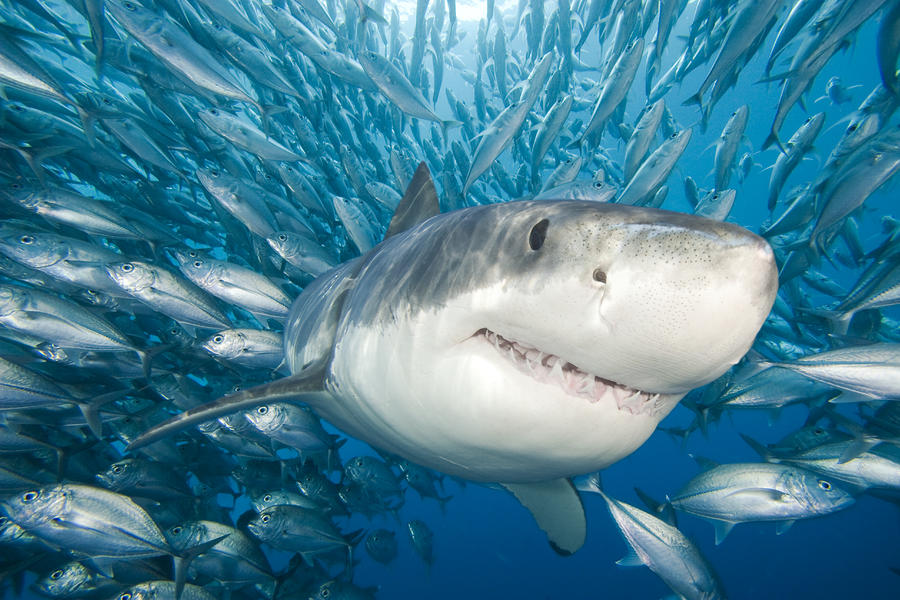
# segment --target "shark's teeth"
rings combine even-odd
[[[643,392],[588,373],[559,357],[529,346],[519,341],[511,341],[484,327],[472,337],[482,337],[519,370],[541,383],[554,383],[568,394],[586,399],[592,403],[603,401],[614,403],[618,410],[632,414],[648,414],[656,411],[661,395]]]

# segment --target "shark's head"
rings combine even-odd
[[[341,401],[316,409],[339,426],[369,442],[420,463],[471,479],[507,482],[540,481],[594,470],[611,464],[637,449],[685,393],[718,377],[744,355],[769,312],[778,286],[773,252],[763,239],[737,226],[666,211],[586,202],[515,202],[441,215],[385,242],[360,271],[337,335],[331,381]]]

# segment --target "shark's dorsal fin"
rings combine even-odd
[[[327,359],[323,359],[294,375],[219,398],[212,402],[198,406],[167,420],[143,433],[129,444],[128,450],[134,450],[171,435],[186,428],[229,414],[262,404],[279,401],[302,401],[304,397],[324,392],[324,378]]]
[[[410,228],[422,222],[427,219],[440,213],[439,201],[436,189],[429,170],[425,162],[421,162],[418,166],[403,197],[396,210],[385,235],[385,239]]]
[[[584,544],[586,536],[586,518],[580,496],[570,480],[563,478],[544,482],[523,484],[503,484],[532,514],[540,528],[546,533],[552,548],[561,555],[569,555],[575,552]]]

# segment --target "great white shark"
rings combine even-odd
[[[189,410],[152,429],[131,444],[132,449],[212,418],[272,401],[301,401],[347,434],[416,463],[472,481],[502,483],[529,509],[556,549],[569,554],[583,545],[586,528],[583,507],[568,477],[605,468],[636,450],[686,393],[719,377],[745,355],[773,305],[778,283],[773,251],[762,238],[736,225],[663,210],[581,201],[519,201],[473,207],[440,214],[435,187],[423,162],[390,223],[385,239],[370,251],[319,276],[295,299],[285,327],[285,360],[292,375]]]

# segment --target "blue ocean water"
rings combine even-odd
[[[658,598],[671,594],[663,582],[646,568],[622,568],[614,563],[628,551],[600,496],[583,496],[588,519],[587,544],[572,556],[562,557],[553,551],[527,511],[508,493],[471,483],[464,485],[447,478],[444,491],[454,496],[443,511],[432,499],[421,500],[411,489],[397,515],[378,515],[370,519],[357,514],[341,522],[345,531],[383,527],[398,531],[400,556],[387,566],[374,562],[360,549],[353,580],[361,586],[379,586],[378,598],[450,598],[607,599]],[[740,523],[722,544],[715,546],[712,526],[690,515],[679,515],[679,529],[693,539],[717,572],[730,598],[900,598],[900,557],[900,512],[895,504],[862,494],[853,507],[828,516],[800,521],[780,537],[772,523]],[[698,109],[681,103],[696,91],[708,71],[708,64],[691,73],[664,98],[680,127],[693,127],[693,138],[670,178],[665,208],[690,212],[681,180],[690,175],[704,188],[712,187],[713,144],[734,109],[746,103],[751,116],[740,154],[751,151],[755,165],[743,184],[731,179],[738,196],[729,220],[756,232],[769,216],[766,203],[770,167],[777,157],[777,149],[759,150],[769,131],[779,93],[778,83],[759,83],[776,27],[741,73],[734,89],[727,91],[712,111],[706,131],[700,131]],[[806,406],[789,406],[777,414],[754,410],[730,410],[704,434],[695,430],[684,443],[659,430],[635,453],[602,472],[605,490],[617,498],[641,507],[634,486],[661,500],[678,489],[700,469],[692,455],[724,463],[760,460],[739,434],[771,443],[802,426],[809,412]],[[862,26],[846,49],[832,58],[813,83],[805,99],[806,109],[793,108],[780,134],[785,141],[810,113],[825,111],[827,119],[814,151],[793,173],[785,188],[814,179],[844,129],[842,121],[880,81],[875,48],[878,14]],[[891,181],[866,200],[864,209],[855,215],[864,247],[869,251],[883,241],[882,217],[898,217],[897,184]],[[479,22],[484,3],[458,3],[460,44],[455,50],[468,71],[475,68],[474,44]],[[410,519],[422,519],[434,530],[434,565],[428,566],[415,553],[403,530]],[[694,4],[689,2],[673,31],[662,61],[664,70],[677,58],[690,25]],[[626,101],[625,122],[633,124],[645,102],[643,61]],[[846,290],[851,288],[861,271],[823,260],[818,269]],[[443,85],[472,107],[473,87],[454,69],[446,67]],[[824,98],[826,80],[838,75],[854,100],[837,107]],[[407,40],[413,37],[415,2],[401,4],[401,30]],[[663,427],[689,427],[694,414],[680,406],[662,423]],[[587,65],[597,64],[602,48],[593,34],[578,56]],[[625,144],[606,133],[600,143],[613,159],[622,162]],[[509,31],[517,10],[516,2],[498,3],[498,14]],[[363,443],[352,439],[340,450],[343,457],[375,453]],[[499,159],[512,174],[518,165],[509,149]],[[442,93],[435,112],[448,118],[453,113]],[[832,300],[812,290],[805,290],[812,306]],[[509,51],[524,54],[524,36],[509,41]],[[900,318],[895,306],[884,310],[886,317]],[[848,416],[856,414],[853,404],[839,409]],[[569,116],[588,121],[590,110]],[[546,2],[543,10],[549,15],[557,3]],[[460,139],[459,129],[451,131],[449,140]],[[594,174],[586,168],[579,176],[588,179]],[[576,72],[575,79],[598,76]],[[390,14],[392,2],[385,2],[384,14]]]

